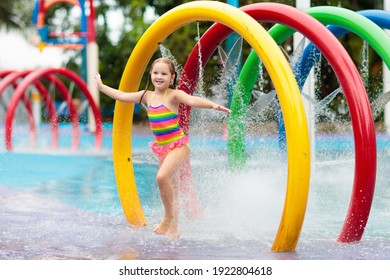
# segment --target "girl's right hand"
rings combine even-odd
[[[94,82],[97,88],[98,88],[103,84],[101,78],[100,74],[99,73],[95,73],[94,78]]]
[[[231,114],[232,111],[229,109],[221,105],[217,104],[212,108],[215,110],[223,112],[230,114]]]

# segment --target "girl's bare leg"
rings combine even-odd
[[[180,205],[179,202],[179,179],[178,172],[175,173],[173,180],[173,219],[171,224],[167,232],[166,233],[167,236],[172,239],[176,239],[180,237],[179,224]]]
[[[161,222],[154,230],[155,233],[161,235],[166,234],[172,238],[177,238],[180,234],[178,226],[179,211],[178,200],[178,186],[174,182],[174,178],[176,173],[187,158],[188,158],[190,150],[186,145],[175,149],[168,153],[164,159],[160,163],[160,168],[157,174],[156,178],[164,208],[165,211],[164,216]]]

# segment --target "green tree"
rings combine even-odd
[[[16,29],[21,30],[24,28],[31,26],[31,16],[33,4],[32,0],[21,1],[7,0],[2,0],[0,3],[0,26],[10,29]]]
[[[149,26],[149,22],[145,21],[145,13],[148,6],[147,1],[139,0],[128,1],[120,0],[114,3],[103,1],[96,5],[96,10],[98,23],[97,28],[97,41],[99,48],[99,70],[106,83],[112,86],[117,87],[128,59],[137,42]],[[120,31],[120,36],[116,43],[110,35],[113,30],[110,29],[110,25],[108,13],[114,11],[120,11],[123,18],[124,23]],[[102,94],[102,110],[108,115],[112,114],[115,102]]]

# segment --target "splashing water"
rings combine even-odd
[[[197,23],[197,37],[196,37],[198,49],[198,68],[199,72],[198,75],[198,79],[196,87],[194,93],[194,95],[205,96],[205,92],[203,86],[204,84],[203,79],[204,71],[202,59],[202,54],[200,40],[201,36],[200,31],[200,25],[198,21]]]
[[[252,93],[255,99],[255,100],[248,108],[247,117],[254,120],[259,119],[260,116],[263,111],[264,110],[272,105],[271,103],[275,102],[276,104],[276,91],[274,90],[269,93],[266,94],[262,92],[253,90]]]
[[[218,50],[219,56],[222,62],[222,73],[219,79],[217,86],[217,98],[221,100],[231,100],[231,96],[234,88],[237,82],[239,70],[241,62],[243,39],[242,37],[239,37],[233,45],[228,54],[218,45]]]
[[[289,61],[295,75],[298,76],[296,71],[300,68],[300,64],[301,60],[306,44],[306,39],[304,36],[296,48],[293,53],[289,58],[288,56]]]
[[[378,138],[378,181],[371,215],[362,242],[343,244],[335,242],[348,207],[347,203],[352,185],[354,165],[352,139],[335,136],[322,136],[317,138],[318,160],[312,177],[306,217],[295,253],[272,253],[270,249],[281,217],[287,176],[287,166],[277,156],[279,150],[276,138],[256,136],[247,140],[248,150],[248,163],[243,173],[233,173],[228,169],[225,144],[217,134],[209,133],[206,138],[193,133],[191,142],[193,174],[204,211],[204,217],[199,220],[188,220],[181,214],[181,238],[173,242],[153,233],[153,227],[161,219],[162,207],[154,177],[157,170],[157,162],[149,160],[150,152],[146,144],[153,136],[140,132],[133,138],[134,166],[138,190],[147,220],[147,225],[141,228],[129,226],[125,220],[117,194],[110,155],[19,153],[0,153],[0,170],[9,176],[0,176],[0,219],[2,226],[0,259],[211,259],[390,259],[388,206],[390,199],[388,169],[389,169],[390,139],[382,136]],[[105,136],[111,138],[107,130]]]
[[[373,101],[371,105],[374,119],[378,117],[383,110],[385,106],[389,101],[390,103],[390,91],[389,91],[382,94],[374,101]]]
[[[339,87],[323,99],[315,103],[316,116],[316,120],[318,120],[320,116],[324,115],[328,117],[330,119],[334,119],[334,113],[329,110],[328,106],[341,91],[342,93],[342,91],[341,87]]]
[[[167,58],[168,58],[173,61],[177,75],[177,80],[180,80],[182,71],[183,69],[182,65],[179,64],[176,59],[168,48],[166,48],[161,42],[159,45],[159,49],[162,56],[162,57]]]
[[[362,49],[361,54],[361,63],[359,69],[360,75],[361,77],[365,88],[368,88],[369,76],[369,46],[367,41],[363,41]]]

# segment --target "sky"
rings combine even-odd
[[[48,67],[60,67],[62,64],[64,56],[61,49],[50,47],[44,48],[41,53],[38,48],[32,45],[29,41],[29,39],[22,35],[21,32],[12,32],[4,30],[0,30],[0,69],[13,69],[18,70]],[[34,34],[33,30],[30,34]]]

